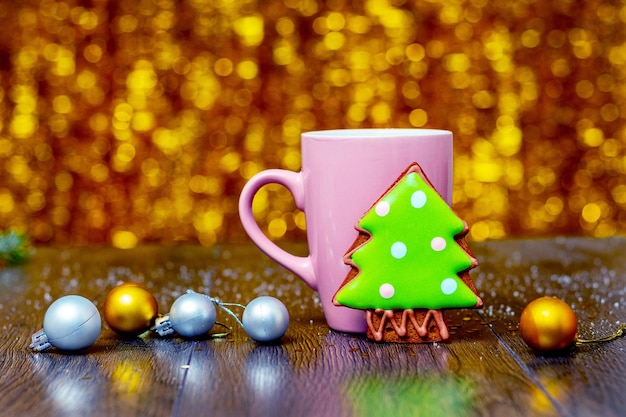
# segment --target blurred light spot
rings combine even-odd
[[[270,221],[268,225],[268,233],[270,237],[275,239],[279,238],[283,236],[287,230],[286,223],[283,218],[275,218]]]
[[[421,109],[413,109],[409,115],[409,120],[412,126],[417,127],[421,127],[425,126],[428,121],[428,115],[425,110]]]
[[[102,57],[103,53],[102,49],[99,45],[95,44],[90,44],[83,50],[83,55],[86,60],[91,63],[95,63],[99,62]]]
[[[52,102],[53,108],[55,112],[63,114],[67,114],[71,112],[73,108],[72,102],[70,98],[66,95],[60,95],[53,98]]]
[[[583,208],[582,213],[582,217],[585,221],[589,223],[593,223],[597,222],[600,218],[601,214],[601,210],[599,206],[595,203],[587,203]]]
[[[130,249],[136,247],[138,243],[138,239],[136,235],[132,232],[127,230],[118,230],[113,233],[112,239],[112,243],[114,247],[122,249]]]
[[[240,37],[243,44],[247,46],[257,46],[263,41],[264,35],[264,22],[262,16],[246,16],[236,19],[233,23],[233,27],[235,31]]]
[[[583,131],[582,136],[582,141],[586,146],[593,147],[598,147],[603,143],[604,139],[604,135],[601,129],[595,128],[588,128]]]
[[[239,77],[247,80],[254,79],[258,74],[258,66],[254,61],[250,60],[246,60],[239,63],[236,67],[236,71]]]

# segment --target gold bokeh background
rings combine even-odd
[[[300,169],[300,132],[320,129],[362,127],[426,127],[452,130],[455,137],[454,209],[470,226],[471,240],[566,234],[608,236],[626,232],[626,124],[626,6],[620,1],[458,0],[427,1],[399,0],[255,0],[65,0],[0,0],[0,228],[24,231],[38,244],[76,245],[101,244],[129,247],[142,243],[186,241],[206,243],[246,239],[237,214],[238,194],[248,178],[266,168]],[[261,227],[275,240],[302,239],[306,221],[284,189],[265,187],[254,202]]]

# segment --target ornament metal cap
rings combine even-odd
[[[32,343],[29,346],[29,348],[38,351],[43,351],[53,346],[51,344],[48,340],[48,337],[45,332],[43,328],[42,328],[31,336]]]
[[[175,333],[171,323],[169,313],[164,315],[156,318],[154,326],[153,325],[152,330],[159,334],[159,336],[165,336]]]

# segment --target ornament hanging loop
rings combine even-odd
[[[593,339],[581,339],[577,338],[576,345],[580,345],[592,343],[606,342],[611,341],[618,338],[623,336],[626,329],[626,323],[623,323],[616,332],[612,334],[605,337]]]
[[[239,318],[229,307],[239,307],[245,310],[246,306],[236,303],[229,303],[220,301],[218,298],[212,297],[205,294],[200,294],[206,297],[210,300],[217,306],[229,315],[234,318],[239,325],[243,328],[243,323]],[[189,288],[186,292],[188,293],[197,293]]]

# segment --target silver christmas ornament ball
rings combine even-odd
[[[181,336],[186,337],[197,337],[209,332],[214,325],[216,320],[216,310],[213,301],[204,295],[196,293],[187,293],[176,299],[172,305],[169,314],[169,319],[173,330]]]
[[[287,331],[289,324],[289,314],[287,309],[281,301],[271,296],[260,296],[251,301],[246,307],[243,313],[242,318],[243,327],[246,333],[255,341],[264,343],[276,341],[282,337]]]
[[[101,329],[101,317],[94,303],[84,297],[76,295],[69,295],[60,298],[53,302],[47,310],[44,317],[43,330],[50,344],[59,349],[69,351],[81,350],[90,346],[94,343],[99,336]]]

